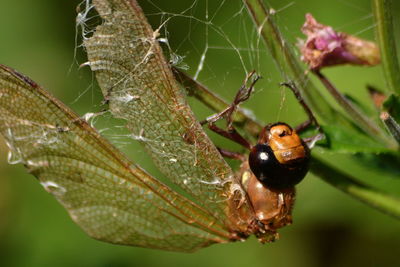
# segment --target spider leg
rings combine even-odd
[[[214,123],[220,119],[224,118],[227,122],[227,126],[228,130],[233,127],[233,115],[238,106],[244,101],[248,100],[254,88],[255,83],[261,78],[252,70],[246,77],[242,85],[236,94],[234,100],[230,105],[220,112],[209,117],[205,120],[200,123],[203,125],[209,123]],[[246,86],[249,82],[250,80],[250,85]]]
[[[286,82],[279,84],[286,87],[290,89],[293,93],[300,104],[306,113],[309,119],[295,127],[295,130],[300,133],[301,132],[305,130],[313,124],[314,124],[317,129],[322,134],[322,130],[317,120],[309,106],[307,104],[302,97],[300,92],[297,88],[294,82],[290,81],[291,82]]]
[[[239,144],[248,149],[252,149],[250,143],[242,136],[237,132],[233,125],[233,115],[239,104],[247,100],[250,96],[255,84],[260,77],[256,75],[255,71],[251,71],[247,76],[243,84],[237,92],[233,101],[230,105],[220,112],[209,117],[207,119],[200,122],[203,125],[207,124],[210,130],[214,131],[214,132]],[[218,126],[214,123],[223,118],[227,121],[227,130],[223,129]],[[246,85],[250,82],[249,86]]]
[[[237,143],[250,150],[251,148],[251,146],[249,142],[242,136],[237,132],[235,128],[231,127],[231,129],[225,130],[217,126],[213,123],[209,123],[211,124],[208,124],[209,129],[216,133],[233,141]]]
[[[296,132],[300,133],[304,131],[314,124],[319,133],[317,135],[307,138],[303,139],[303,141],[307,144],[309,148],[312,148],[315,144],[318,141],[324,138],[324,133],[312,111],[310,108],[304,100],[300,92],[297,88],[294,82],[283,82],[285,83],[281,83],[281,85],[285,86],[291,90],[295,96],[298,101],[301,105],[306,113],[308,117],[308,120],[296,126],[295,129]]]
[[[314,124],[318,130],[319,131],[321,131],[321,128],[312,111],[308,105],[306,103],[301,95],[300,91],[297,88],[294,82],[290,81],[291,82],[285,82],[280,84],[290,89],[293,93],[300,104],[303,108],[309,118],[308,121],[305,122],[299,125],[298,127],[300,131],[304,130],[312,124]]]
[[[217,147],[218,150],[223,157],[234,159],[242,161],[242,162],[246,160],[246,156],[245,155],[240,153],[227,150],[223,149]]]
[[[307,120],[305,121],[302,123],[301,123],[295,127],[295,131],[298,133],[300,133],[304,131],[309,128],[312,124],[312,121],[311,120]]]

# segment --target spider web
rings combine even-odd
[[[177,1],[173,4],[162,1],[140,1],[143,8],[154,29],[159,29],[160,33],[159,39],[172,64],[185,70],[193,77],[219,94],[224,98],[231,102],[247,73],[254,70],[264,78],[257,83],[253,97],[243,105],[254,111],[258,117],[267,122],[285,120],[292,124],[298,124],[306,118],[292,96],[287,90],[280,88],[278,84],[283,81],[271,57],[251,19],[242,1],[238,0],[211,1],[207,0]],[[332,26],[336,29],[362,38],[373,39],[373,31],[374,25],[369,4],[361,1],[346,1],[338,0],[333,2],[331,6],[314,1],[307,3],[296,1],[267,1],[289,45],[295,47],[299,38],[305,38],[300,30],[304,20],[304,15],[309,12],[323,19],[321,22]],[[345,14],[339,19],[334,16],[328,21],[326,13],[333,13],[331,8],[336,8],[338,14]],[[357,97],[366,95],[356,92]],[[350,86],[342,86],[345,91]],[[205,112],[198,116],[206,116]],[[350,88],[353,94],[354,89]]]
[[[167,58],[171,64],[183,70],[197,80],[205,85],[228,101],[232,100],[236,92],[241,85],[248,72],[255,70],[263,77],[258,83],[251,99],[241,106],[254,112],[264,122],[286,121],[294,126],[306,120],[306,116],[290,92],[278,86],[283,81],[274,63],[269,51],[265,46],[242,1],[238,0],[223,0],[219,1],[199,0],[166,2],[161,0],[144,0],[139,2],[154,30],[158,32],[157,39],[161,45]],[[330,7],[315,1],[306,4],[295,1],[268,1],[269,6],[273,9],[272,13],[276,18],[282,32],[287,39],[289,45],[295,47],[299,37],[303,38],[300,28],[304,21],[304,15],[310,11],[318,20],[319,16],[324,18],[321,22],[332,26],[337,30],[346,32],[362,38],[373,39],[373,26],[372,15],[369,5],[361,1],[349,3],[341,0],[337,0]],[[125,150],[131,147],[131,135],[124,130],[123,123],[118,122],[112,126],[110,113],[95,112],[91,111],[86,115],[93,119],[97,128],[103,129],[102,133],[112,140],[117,146]],[[81,38],[85,40],[92,35],[93,25],[98,24],[98,19],[91,6],[91,1],[83,0],[77,19],[77,26],[80,30]],[[199,121],[210,115],[213,111],[203,108],[195,100],[189,99]],[[365,92],[353,90],[352,86],[362,87],[355,80],[342,87],[357,97],[366,97]],[[326,19],[327,13],[331,13],[334,5],[338,13],[347,15],[340,19],[334,18],[330,20]],[[214,136],[212,137],[226,146],[226,141]],[[133,139],[140,140],[140,135]],[[158,140],[151,140],[157,144]]]

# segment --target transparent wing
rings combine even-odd
[[[226,242],[229,238],[229,234],[224,225],[207,212],[190,201],[175,193],[128,160],[84,121],[26,77],[5,66],[0,65],[0,132],[4,137],[10,149],[9,159],[10,163],[23,163],[30,172],[36,176],[45,189],[56,197],[59,202],[66,208],[74,221],[78,224],[92,237],[109,242],[123,244],[172,250],[189,251],[217,242]]]
[[[94,71],[105,98],[109,103],[110,110],[116,117],[125,119],[133,138],[142,142],[157,166],[169,179],[182,188],[198,203],[205,207],[224,222],[227,218],[227,200],[230,188],[234,184],[238,188],[231,169],[222,158],[197,121],[186,102],[184,93],[177,84],[165,60],[157,40],[157,31],[153,32],[142,11],[134,0],[93,0],[94,6],[104,21],[102,25],[97,27],[92,37],[84,41],[89,60],[87,64]]]

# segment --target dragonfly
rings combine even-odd
[[[157,41],[157,31],[153,31],[137,2],[133,0],[93,0],[93,5],[103,21],[90,37],[83,40],[88,56],[87,66],[94,72],[109,109],[114,117],[124,120],[132,138],[141,142],[162,174],[183,191],[178,193],[151,175],[128,158],[101,135],[83,119],[28,77],[7,66],[0,65],[0,132],[10,150],[8,157],[9,163],[21,163],[65,208],[74,222],[93,238],[111,243],[175,251],[190,252],[215,243],[222,243],[243,240],[254,233],[262,243],[276,240],[277,229],[291,223],[291,211],[294,199],[294,184],[281,188],[275,184],[275,178],[280,178],[279,166],[272,167],[276,174],[271,181],[263,171],[257,170],[257,166],[267,165],[266,169],[271,171],[271,164],[263,161],[255,167],[244,158],[240,173],[235,173],[222,157],[230,153],[217,148],[209,138],[186,102],[185,92],[176,81]],[[302,155],[308,160],[309,154],[307,145],[290,126],[281,123],[267,126],[261,135],[259,142],[266,142],[267,136],[291,135],[304,150]],[[230,126],[227,131],[215,128],[214,122],[223,117],[230,119],[233,112],[244,99],[240,90],[233,104],[207,122],[209,127],[235,141],[241,140],[238,133]],[[244,143],[256,160],[265,158],[265,151],[253,151],[259,147]],[[244,91],[250,94],[252,87],[243,86]],[[298,180],[302,179],[307,171],[303,171]]]

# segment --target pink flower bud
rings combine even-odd
[[[372,42],[360,39],[345,33],[337,32],[331,27],[318,23],[311,14],[306,14],[306,21],[302,27],[302,31],[307,37],[307,41],[303,41],[299,44],[302,55],[301,59],[309,65],[311,69],[316,70],[320,69],[324,67],[342,64],[367,65],[370,66],[380,64],[380,57],[379,50],[376,44]]]

